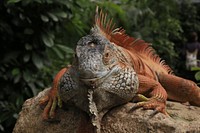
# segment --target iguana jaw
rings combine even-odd
[[[114,66],[109,70],[99,73],[98,77],[92,78],[81,78],[80,76],[80,80],[84,82],[86,84],[91,86],[95,85],[96,86],[101,83],[106,79],[113,74],[118,72],[120,68],[118,67],[120,66],[116,65]]]

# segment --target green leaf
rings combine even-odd
[[[28,85],[31,89],[34,96],[37,94],[37,90],[35,84],[31,82],[32,83],[28,83]]]
[[[12,75],[15,76],[19,74],[20,72],[19,68],[14,68],[12,71]]]
[[[24,20],[25,18],[25,16],[21,13],[20,12],[19,16],[21,20]]]
[[[23,72],[23,79],[27,82],[29,82],[30,81],[32,77],[31,78],[31,73],[30,72],[26,70],[26,71]]]
[[[67,18],[67,13],[66,13],[63,11],[58,11],[54,13],[56,16],[64,18]]]
[[[3,128],[2,124],[0,124],[0,131],[5,131],[4,126]],[[1,117],[0,119],[1,120]],[[1,122],[2,122],[3,121],[1,121]]]
[[[20,80],[21,76],[19,68],[16,68],[12,70],[12,74],[14,78],[14,83],[18,83]]]
[[[28,62],[30,59],[30,54],[25,54],[23,58],[24,62]]]
[[[21,106],[24,101],[22,94],[21,96],[17,97],[16,102],[16,104],[18,107]]]
[[[8,4],[12,4],[13,3],[14,4],[20,2],[22,0],[8,0],[7,3]]]
[[[57,22],[58,20],[58,18],[52,13],[48,12],[47,15],[48,13],[49,17],[51,17],[53,21]]]
[[[195,75],[195,79],[198,80],[200,80],[200,71],[198,71]]]
[[[200,67],[192,67],[191,70],[194,71],[200,71]]]
[[[43,62],[41,58],[38,54],[34,53],[32,55],[32,60],[34,65],[39,69],[41,69],[43,66]]]
[[[45,86],[43,82],[44,81],[39,81],[39,79],[36,83],[36,85],[40,87],[40,88],[44,88]]]
[[[55,37],[54,32],[49,31],[48,33],[47,31],[47,34],[50,38],[55,39]]]
[[[12,118],[18,119],[19,115],[18,113],[14,113],[12,116],[14,117]],[[23,103],[24,102],[20,103],[19,105],[16,106],[21,106]]]
[[[26,50],[32,50],[32,45],[27,43],[25,45]]]
[[[43,34],[42,37],[42,39],[45,45],[49,47],[52,47],[54,44],[54,42],[52,38],[46,34]]]
[[[41,20],[45,22],[48,22],[49,20],[49,18],[47,16],[41,15]]]
[[[60,48],[62,50],[67,53],[73,54],[74,53],[73,49],[70,48],[66,46],[59,44],[55,45]]]
[[[14,77],[14,82],[15,84],[19,82],[21,78],[21,75],[20,74]]]
[[[64,59],[64,55],[60,52],[62,51],[58,51],[60,50],[55,47],[52,48],[52,49],[60,59]]]

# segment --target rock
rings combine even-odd
[[[160,113],[153,116],[151,115],[153,111],[151,110],[143,110],[142,108],[134,110],[130,110],[134,105],[134,103],[128,103],[124,105],[114,108],[105,115],[102,121],[102,133],[171,133],[169,132],[178,133],[196,133],[200,132],[200,108],[193,106],[189,106],[174,102],[167,102],[167,111],[171,117],[166,116]],[[70,107],[57,110],[56,116],[56,120],[49,122],[42,120],[41,115],[43,110],[39,107],[38,103],[39,99],[49,91],[49,88],[39,93],[36,97],[26,100],[20,113],[17,122],[13,131],[13,133],[65,133],[63,132],[70,133],[77,133],[75,132],[84,133],[93,133],[93,128],[90,122],[89,116],[84,112],[74,107]]]

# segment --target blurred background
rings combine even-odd
[[[189,41],[188,37],[191,32],[195,32],[200,35],[200,0],[140,0],[57,0],[0,0],[0,132],[11,132],[17,119],[23,103],[27,99],[36,95],[45,88],[50,87],[54,76],[61,68],[66,66],[72,62],[73,52],[77,42],[80,38],[88,33],[93,24],[96,5],[108,13],[108,16],[114,18],[114,21],[118,27],[123,27],[128,34],[136,38],[140,38],[152,44],[158,53],[172,68],[175,74],[192,80],[198,83],[200,76],[199,67],[195,67],[192,71],[186,69],[185,62],[185,44]]]

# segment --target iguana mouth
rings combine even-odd
[[[114,66],[109,70],[102,72],[99,74],[100,76],[93,78],[80,78],[80,80],[81,80],[85,83],[89,85],[95,85],[95,86],[101,83],[111,75],[114,73],[118,72],[119,71],[119,67],[116,65]]]

